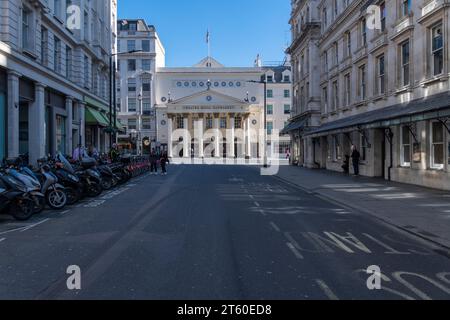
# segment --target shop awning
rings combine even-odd
[[[385,108],[379,109],[348,117],[325,124],[308,132],[308,135],[314,135],[318,136],[327,133],[331,133],[334,131],[350,131],[356,128],[386,128],[390,126],[427,120],[450,117],[450,92],[442,93],[404,103],[393,105]]]
[[[299,130],[305,127],[307,123],[307,118],[303,118],[289,123],[280,133],[281,135],[285,135],[288,134],[293,131],[298,130]]]
[[[121,122],[119,119],[116,119],[116,128],[114,129],[118,130],[118,131],[123,133],[126,132],[126,128]]]
[[[85,121],[87,125],[96,125],[106,127],[109,125],[109,121],[98,111],[90,107],[86,107],[85,117]]]

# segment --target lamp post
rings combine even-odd
[[[113,135],[115,140],[115,133],[117,121],[116,104],[116,83],[115,79],[116,69],[116,63],[114,57],[116,56],[136,53],[144,51],[142,50],[132,50],[125,52],[119,52],[110,54],[109,59],[109,69],[110,73],[109,82],[109,121],[110,143],[110,149],[113,144]]]
[[[137,147],[138,155],[140,155],[143,153],[141,152],[142,146],[141,136],[142,124],[142,109],[143,99],[142,90],[141,88],[141,92],[138,96],[139,104],[138,112],[137,117],[138,115],[137,134]]]
[[[263,153],[264,151],[263,158],[263,165],[266,169],[268,167],[267,146],[267,82],[266,80],[262,81],[248,80],[250,81],[245,81],[249,83],[263,84],[264,90],[264,148]]]

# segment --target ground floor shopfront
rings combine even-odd
[[[342,166],[347,156],[351,155],[352,144],[359,150],[361,157],[359,165],[361,175],[372,177],[380,177],[388,180],[445,190],[450,190],[450,99],[446,93],[418,101],[414,101],[407,105],[394,106],[325,124],[312,131],[305,133],[299,140],[305,161],[300,165],[313,168],[322,168],[334,171],[343,171]],[[350,159],[350,173],[353,173],[352,163]]]
[[[0,67],[0,159],[22,155],[28,155],[30,164],[36,164],[37,159],[60,152],[70,156],[78,144],[85,146],[94,145],[98,151],[109,151],[109,133],[104,132],[105,123],[107,116],[102,117],[102,125],[96,122],[86,122],[85,117],[86,110],[99,110],[99,104],[104,111],[107,107],[84,95],[70,87],[38,74],[30,76],[30,74],[25,75],[16,71]]]

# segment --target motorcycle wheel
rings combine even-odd
[[[10,207],[10,213],[13,218],[19,221],[24,221],[29,219],[33,216],[34,212],[35,203],[33,200],[29,199],[15,199],[17,200],[13,202]]]
[[[103,189],[101,185],[96,183],[92,183],[89,187],[88,185],[87,195],[90,197],[96,197],[100,195],[103,191]]]
[[[34,214],[38,214],[44,211],[46,205],[46,201],[45,197],[38,197],[36,196],[32,198],[32,200],[34,203]]]
[[[72,188],[66,188],[66,189],[67,205],[73,205],[80,200],[81,196],[80,192]]]
[[[47,203],[52,209],[57,210],[63,209],[66,206],[67,202],[67,196],[64,190],[60,189],[55,189],[57,190],[51,190],[47,192],[46,197],[46,201]]]
[[[113,187],[113,183],[112,178],[108,177],[103,177],[101,181],[101,185],[104,190],[109,190]]]

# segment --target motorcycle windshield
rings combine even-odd
[[[20,173],[14,169],[10,169],[9,172],[10,175],[16,179],[20,181],[28,187],[26,188],[33,189],[40,189],[40,184],[37,182],[32,178],[27,175]]]
[[[69,162],[60,151],[59,153],[58,151],[57,158],[63,165],[63,167],[64,169],[72,174],[75,174],[75,171],[73,167]]]

